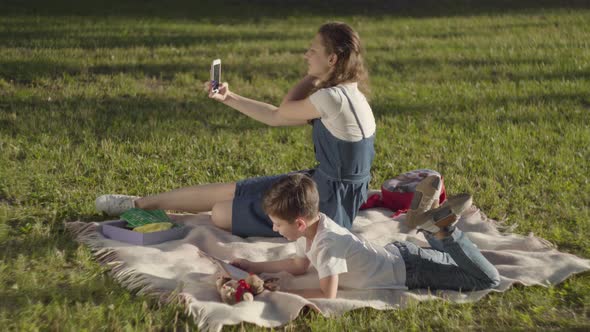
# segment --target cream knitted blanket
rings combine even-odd
[[[497,221],[489,219],[473,205],[462,217],[457,224],[482,251],[483,255],[496,266],[501,276],[501,283],[496,289],[463,293],[452,291],[442,291],[432,294],[424,290],[403,291],[395,290],[339,290],[337,299],[307,299],[287,293],[266,291],[256,297],[254,302],[230,306],[221,302],[215,287],[217,268],[210,260],[198,254],[200,249],[223,259],[239,257],[255,261],[283,259],[295,254],[295,245],[282,238],[241,238],[212,226],[209,213],[176,216],[178,221],[189,227],[189,232],[183,239],[150,246],[136,246],[108,239],[102,236],[100,223],[69,222],[65,225],[76,237],[78,241],[87,245],[92,249],[97,260],[110,266],[113,277],[126,287],[139,293],[156,295],[163,302],[180,301],[202,329],[219,330],[225,325],[249,322],[268,327],[280,326],[296,318],[303,307],[307,306],[326,315],[338,315],[350,310],[362,307],[370,307],[381,310],[403,307],[410,300],[444,299],[455,302],[477,301],[491,291],[506,291],[514,282],[526,285],[546,285],[559,283],[571,275],[590,269],[590,260],[558,251],[547,241],[530,235],[524,236],[499,232]],[[414,231],[408,232],[403,226],[404,215],[391,219],[391,211],[383,209],[368,209],[360,212],[354,223],[353,232],[374,243],[384,245],[395,240],[408,240],[427,247],[424,237]],[[286,273],[279,274],[282,289],[305,288],[319,288],[317,274],[312,268],[306,276],[294,277]]]

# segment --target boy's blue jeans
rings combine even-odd
[[[455,229],[451,234],[441,240],[437,239],[431,234],[425,233],[425,236],[432,248],[422,248],[410,242],[393,242],[399,249],[404,260],[406,268],[406,285],[409,289],[422,288],[460,290],[467,291],[493,288],[499,285],[500,279],[497,269],[481,254],[479,250],[459,229]]]

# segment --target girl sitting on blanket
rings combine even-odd
[[[440,195],[441,183],[439,176],[431,175],[420,182],[411,205],[411,218],[408,222],[418,227],[424,234],[432,248],[421,248],[410,242],[393,242],[381,248],[362,241],[348,230],[340,226],[325,214],[318,211],[319,198],[316,185],[312,179],[302,174],[292,174],[276,182],[264,196],[263,207],[272,220],[274,230],[290,241],[296,241],[296,257],[286,260],[263,262],[253,262],[243,259],[234,259],[231,264],[253,273],[286,271],[294,275],[305,274],[310,264],[317,270],[321,289],[287,290],[308,298],[336,298],[338,287],[361,289],[382,288],[391,289],[412,289],[416,288],[447,289],[469,291],[496,287],[500,283],[498,271],[480,252],[464,233],[453,226],[462,212],[471,205],[472,197],[466,193],[449,198],[439,208],[429,209]]]
[[[363,54],[359,36],[351,27],[344,23],[334,22],[321,25],[304,57],[308,67],[306,76],[287,93],[279,107],[244,97],[230,91],[227,83],[222,84],[218,93],[213,93],[209,82],[204,86],[210,97],[254,119],[270,126],[289,126],[312,125],[312,136],[317,166],[312,169],[297,171],[310,175],[316,182],[320,197],[319,210],[344,227],[350,228],[359,208],[367,199],[368,184],[371,178],[370,171],[374,156],[375,120],[371,109],[365,97],[368,75],[364,65]],[[262,208],[262,196],[271,185],[286,174],[262,176],[229,183],[207,184],[197,185],[151,196],[143,197],[123,195],[102,195],[96,199],[96,209],[110,215],[119,215],[131,208],[175,210],[194,213],[212,211],[211,219],[214,225],[227,230],[238,236],[280,236],[273,228],[273,224]]]

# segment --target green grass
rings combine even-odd
[[[314,166],[310,128],[269,128],[207,98],[200,90],[201,82],[207,80],[211,58],[222,57],[225,77],[233,91],[248,97],[276,104],[305,71],[302,55],[320,24],[335,19],[346,21],[358,30],[366,46],[372,86],[371,102],[378,125],[377,153],[371,186],[377,189],[383,181],[405,171],[428,166],[443,173],[449,192],[473,192],[476,204],[492,218],[514,225],[518,234],[532,232],[556,244],[562,250],[590,259],[590,41],[590,9],[581,1],[569,1],[570,8],[561,8],[558,1],[483,2],[479,8],[470,2],[419,2],[415,5],[329,7],[314,11],[310,2],[301,7],[290,1],[276,7],[259,0],[250,7],[238,2],[216,7],[213,2],[122,2],[82,4],[73,1],[31,2],[26,8],[11,0],[0,5],[0,327],[11,330],[149,330],[196,328],[179,306],[162,306],[154,299],[135,295],[116,284],[93,259],[89,249],[77,243],[64,231],[62,221],[105,219],[93,209],[94,197],[103,193],[151,194],[193,184],[238,180],[247,177],[280,173]],[[493,294],[474,304],[418,303],[400,311],[357,310],[332,320],[309,313],[286,326],[290,330],[435,330],[590,329],[590,275],[586,272],[554,287],[516,287],[502,294]]]

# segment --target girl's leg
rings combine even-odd
[[[144,209],[158,209],[171,210],[194,213],[211,211],[217,203],[233,201],[236,185],[235,183],[219,183],[217,184],[205,184],[182,188],[159,194],[140,198],[135,201],[135,206]],[[231,204],[230,206],[230,217],[231,215]]]
[[[232,200],[215,203],[214,207],[213,205],[211,219],[214,225],[218,227],[231,232],[232,228],[232,211],[233,201]]]
[[[123,195],[103,195],[97,198],[96,203],[97,210],[112,216],[119,216],[127,210],[135,207],[150,210],[159,209],[195,213],[210,211],[212,212],[211,220],[218,227],[226,230],[231,231],[233,202],[236,189],[236,183],[230,183],[206,184],[182,188],[159,194],[150,196],[142,197]]]
[[[220,183],[218,184],[205,184],[182,188],[168,192],[152,196],[142,197],[135,201],[136,207],[146,209],[156,209],[173,210],[194,213],[212,211],[211,219],[214,225],[227,231],[231,231],[232,217],[232,206],[235,189],[235,183]]]

